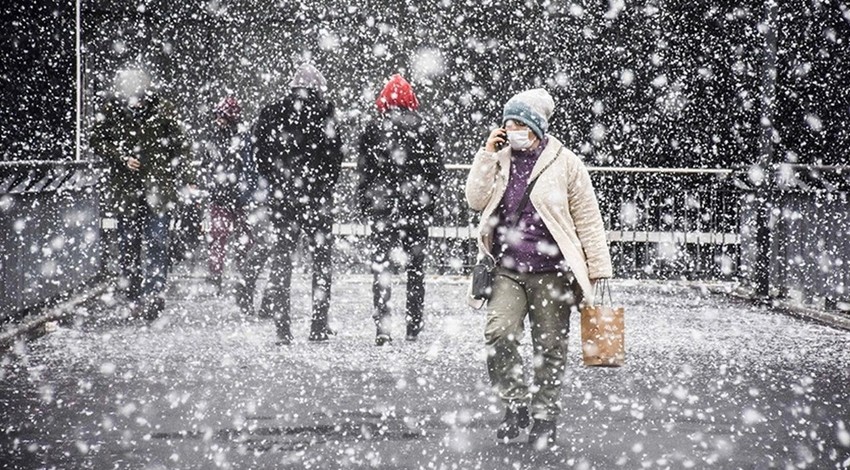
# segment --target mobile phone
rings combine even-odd
[[[500,150],[504,148],[504,147],[508,145],[507,134],[507,132],[503,129],[502,129],[499,135],[503,140],[504,141],[495,143],[495,146],[496,150]]]

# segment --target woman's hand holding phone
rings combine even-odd
[[[507,136],[505,128],[495,128],[490,134],[486,142],[485,146],[485,150],[492,153],[497,151],[504,147],[507,143]]]

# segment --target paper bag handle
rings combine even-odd
[[[596,305],[607,306],[605,305],[613,306],[613,300],[609,280],[606,278],[601,278],[595,283],[594,288],[593,297],[593,301],[590,305]],[[605,301],[605,295],[607,291],[607,295],[609,303],[607,305]],[[598,298],[601,302],[596,304]]]

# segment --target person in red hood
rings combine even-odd
[[[250,259],[254,238],[248,221],[257,184],[257,171],[253,159],[253,150],[250,133],[239,129],[242,121],[240,104],[233,96],[226,96],[213,109],[211,126],[202,148],[204,179],[204,185],[209,194],[210,226],[209,253],[209,280],[215,286],[217,294],[222,294],[223,274],[228,242],[232,234],[236,248],[237,269],[241,279],[234,285],[235,297],[244,314],[253,314],[253,295],[258,274],[255,261]]]
[[[406,340],[416,340],[423,327],[424,287],[424,263],[428,237],[428,228],[432,224],[436,206],[436,197],[440,190],[440,180],[444,150],[435,131],[429,127],[418,112],[419,102],[410,84],[401,75],[395,74],[390,78],[375,101],[380,115],[367,126],[359,142],[358,178],[357,195],[359,209],[369,222],[371,230],[369,240],[372,253],[374,320],[377,328],[376,344],[380,346],[392,340],[387,320],[391,310],[389,304],[391,295],[390,278],[392,273],[390,251],[400,244],[407,256]]]
[[[391,110],[402,110],[417,111],[419,108],[419,101],[415,95],[411,85],[399,74],[394,74],[388,81],[377,98],[376,103],[379,113],[385,113]]]

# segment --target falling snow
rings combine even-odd
[[[850,4],[841,0],[639,1],[351,0],[250,2],[231,0],[35,1],[5,2],[0,99],[0,367],[0,468],[717,468],[850,469],[850,203]],[[544,88],[556,101],[549,130],[588,166],[614,264],[614,301],[626,311],[626,363],[618,369],[582,366],[578,316],[573,314],[556,447],[548,450],[494,439],[505,409],[488,381],[484,340],[486,314],[465,305],[479,215],[468,206],[463,190],[472,158],[501,120],[506,99],[531,88]],[[405,290],[421,260],[425,267],[424,330],[412,329],[405,316]],[[423,235],[422,252],[400,245],[375,258],[385,226]],[[291,333],[281,321],[286,287],[274,285],[293,266]],[[391,313],[381,325],[372,289],[392,287]],[[417,99],[384,87],[396,73],[408,81]],[[121,271],[134,248],[143,276]],[[559,245],[539,241],[536,253],[557,257]],[[539,199],[553,205],[568,198],[571,187]],[[313,305],[329,305],[329,325],[318,320]],[[534,355],[527,333],[520,350],[526,359]],[[383,327],[395,341],[376,347]],[[505,240],[521,241],[525,233],[514,229]],[[46,318],[64,304],[69,314]],[[385,115],[379,97],[394,101]],[[580,226],[566,210],[558,218]],[[128,219],[147,224],[127,230]]]

